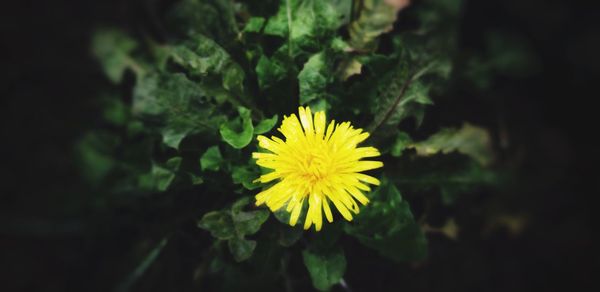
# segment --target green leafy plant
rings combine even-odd
[[[241,279],[214,285],[214,289],[231,290],[247,285],[254,287],[269,286],[243,276],[246,266],[256,267],[289,285],[289,265],[303,263],[306,267],[305,277],[310,278],[316,289],[325,291],[340,283],[345,285],[344,275],[353,255],[344,251],[348,242],[355,242],[394,262],[424,261],[427,257],[427,238],[423,226],[427,213],[411,209],[412,200],[423,201],[422,193],[435,193],[426,200],[453,204],[461,194],[480,187],[497,183],[499,177],[491,168],[494,158],[491,135],[486,129],[466,123],[462,126],[438,124],[421,128],[428,120],[428,111],[450,85],[456,53],[455,44],[461,1],[416,1],[412,6],[406,1],[363,0],[359,1],[343,0],[327,1],[305,0],[257,1],[181,0],[171,6],[160,25],[169,37],[160,39],[112,28],[100,28],[92,39],[92,51],[115,89],[126,87],[128,93],[104,95],[104,120],[107,126],[84,135],[75,150],[85,179],[104,195],[98,200],[101,205],[134,201],[138,198],[172,197],[178,193],[189,193],[200,198],[202,204],[187,213],[177,215],[175,222],[195,221],[200,236],[212,236],[212,242],[199,270],[200,278]],[[347,120],[373,134],[366,143],[380,148],[385,167],[370,174],[380,179],[381,185],[366,194],[370,201],[351,222],[336,221],[317,233],[288,225],[289,214],[256,207],[253,198],[261,189],[255,180],[267,170],[257,165],[250,153],[257,151],[256,135],[274,133],[282,117],[295,112],[301,104],[337,120]],[[179,228],[176,223],[162,231],[162,238],[168,238]],[[411,25],[398,25],[398,18],[406,19]],[[165,239],[159,243],[161,248],[169,244]]]

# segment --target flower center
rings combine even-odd
[[[318,154],[308,151],[306,154],[301,172],[303,177],[305,177],[310,183],[314,184],[324,179],[326,179],[329,173],[330,166],[330,162],[325,159],[322,154]]]

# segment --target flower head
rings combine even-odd
[[[381,155],[375,147],[357,147],[358,144],[368,138],[369,134],[351,126],[349,122],[336,123],[332,120],[327,126],[325,112],[316,112],[313,116],[309,107],[299,107],[299,118],[294,114],[284,117],[279,130],[285,138],[258,136],[259,147],[270,152],[253,152],[253,158],[257,159],[257,165],[274,170],[261,176],[256,181],[263,183],[277,182],[270,187],[256,195],[256,205],[266,204],[273,212],[285,206],[287,212],[291,212],[289,224],[294,226],[297,222],[305,200],[309,204],[303,229],[309,229],[313,223],[317,232],[322,228],[322,212],[330,223],[334,220],[329,203],[332,203],[343,217],[350,222],[353,218],[352,213],[359,214],[358,202],[365,206],[370,200],[362,193],[370,191],[368,184],[379,185],[379,180],[359,172],[382,167],[384,163],[377,161],[360,160],[369,157],[375,157]]]

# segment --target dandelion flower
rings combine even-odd
[[[379,185],[379,180],[361,172],[382,167],[383,163],[379,161],[361,160],[364,158],[380,156],[379,151],[373,147],[356,147],[368,137],[369,133],[353,128],[349,122],[336,123],[332,120],[327,126],[325,112],[317,112],[313,115],[309,107],[299,107],[299,118],[294,114],[284,117],[279,130],[285,139],[274,136],[270,138],[261,135],[257,137],[259,147],[268,151],[252,153],[259,166],[274,170],[259,177],[256,182],[275,183],[255,196],[257,207],[265,203],[273,212],[283,208],[290,213],[290,225],[295,227],[305,202],[309,205],[303,229],[309,229],[313,223],[317,231],[321,230],[324,212],[327,221],[332,222],[333,218],[330,203],[332,203],[342,216],[350,222],[353,218],[353,214],[359,214],[359,204],[368,205],[369,199],[363,194],[370,191],[368,184]]]

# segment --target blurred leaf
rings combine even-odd
[[[466,63],[466,68],[461,73],[479,89],[485,89],[491,86],[498,75],[516,78],[525,78],[535,73],[540,70],[540,62],[531,45],[527,38],[517,34],[512,34],[500,31],[491,31],[486,34],[485,45],[485,52],[477,54],[472,54]]]
[[[248,235],[252,235],[259,231],[263,223],[268,219],[270,211],[263,209],[260,210],[247,212],[237,212],[232,214],[236,230],[239,234]]]
[[[228,241],[228,247],[236,262],[241,262],[249,259],[252,255],[256,247],[257,243],[253,240],[249,240],[241,238],[233,238]]]
[[[230,214],[224,211],[213,211],[205,214],[202,218],[198,223],[198,227],[199,227],[210,232],[213,237],[223,240],[230,239],[235,236],[235,230],[233,225],[233,221]]]
[[[330,251],[316,252],[308,250],[304,250],[302,254],[303,256],[304,263],[310,275],[314,287],[321,291],[327,291],[334,285],[338,283],[345,273],[346,267],[346,259],[342,249],[335,249]]]
[[[261,17],[253,17],[249,18],[244,27],[243,32],[246,33],[258,33],[261,31],[265,24],[265,18]]]
[[[190,181],[192,185],[198,185],[203,183],[204,181],[204,179],[202,177],[190,172],[188,172],[188,174]]]
[[[128,69],[134,69],[138,74],[140,69],[130,55],[138,45],[136,41],[120,30],[114,29],[102,29],[97,31],[96,31],[92,37],[92,51],[94,55],[100,62],[107,77],[114,83],[118,83],[122,81],[124,72]]]
[[[174,3],[173,8],[169,10],[166,16],[170,30],[181,35],[183,37],[193,37],[201,34],[211,38],[220,42],[222,46],[228,47],[233,44],[238,31],[235,16],[235,9],[232,1],[222,0],[182,0]]]
[[[277,123],[278,119],[278,115],[275,115],[271,118],[262,120],[259,124],[255,126],[254,130],[254,134],[256,135],[263,134],[270,131]]]
[[[231,211],[232,216],[233,220],[238,236],[252,235],[259,231],[263,223],[268,219],[269,215],[269,211],[265,209],[261,209],[254,211],[242,211],[242,209],[250,203],[251,199],[250,197],[244,197],[233,204]]]
[[[118,144],[119,142],[118,137],[105,132],[89,132],[76,144],[75,151],[76,158],[83,177],[87,182],[95,185],[100,183],[117,164],[113,152]]]
[[[138,181],[140,189],[151,190],[156,190],[161,192],[166,191],[176,177],[176,173],[179,169],[181,162],[181,157],[173,157],[166,162],[165,165],[160,165],[154,162],[150,172],[142,175],[138,177]]]
[[[261,55],[256,66],[256,74],[258,79],[259,87],[263,90],[270,87],[279,81],[284,79],[288,75],[285,64],[280,60],[276,58],[271,59],[263,55]]]
[[[403,200],[398,190],[387,178],[383,177],[380,186],[369,195],[372,197],[369,207],[356,216],[356,221],[352,224],[347,224],[345,229],[348,234],[357,238],[362,244],[375,250],[383,256],[390,258],[396,261],[407,261],[420,260],[426,257],[427,253],[427,241],[421,229],[414,219],[407,202]]]
[[[289,247],[295,244],[302,236],[304,232],[301,226],[291,227],[287,226],[283,226],[280,230],[278,242],[281,245],[285,247]],[[289,218],[288,221],[289,223]]]
[[[157,259],[168,242],[168,237],[165,237],[149,252],[132,273],[122,282],[119,285],[116,289],[116,291],[121,292],[130,291],[133,284],[139,279],[143,276],[148,269]]]
[[[201,35],[197,35],[181,45],[173,47],[171,52],[171,56],[174,62],[180,65],[187,70],[192,77],[204,78],[208,78],[208,81],[204,80],[202,84],[206,87],[215,85],[211,83],[211,78],[220,78],[220,83],[224,89],[238,95],[242,93],[245,75],[242,69],[231,57],[224,49],[212,40]]]
[[[128,106],[124,102],[119,99],[115,97],[107,97],[102,99],[102,103],[103,111],[102,113],[104,120],[115,126],[124,126],[128,122],[130,115],[130,110]]]
[[[248,166],[234,166],[232,169],[232,178],[234,183],[238,184],[242,184],[245,188],[249,190],[253,190],[261,186],[259,184],[252,182],[259,177],[260,173],[255,169]]]
[[[186,78],[184,74],[177,73],[173,74],[156,74],[148,75],[139,82],[134,89],[133,110],[134,115],[141,118],[149,125],[161,132],[164,144],[177,149],[181,141],[189,135],[202,134],[208,139],[215,135],[218,128],[225,120],[225,116],[217,112],[216,108],[208,99],[206,92],[197,84]]]
[[[229,122],[225,123],[221,125],[220,130],[221,136],[224,141],[236,149],[240,149],[248,145],[251,141],[254,133],[254,129],[250,115],[251,111],[243,107],[238,107],[239,117]]]
[[[465,122],[460,129],[444,129],[433,135],[426,140],[409,145],[408,147],[416,149],[418,155],[427,156],[435,154],[439,152],[444,153],[449,153],[455,151],[471,157],[483,165],[488,165],[492,162],[494,157],[491,142],[491,137],[488,131],[482,128],[471,125]]]
[[[218,146],[215,145],[207,149],[200,159],[201,170],[203,171],[208,170],[214,171],[218,171],[223,163],[223,158],[220,151]]]
[[[495,185],[502,181],[503,177],[494,171],[484,167],[478,162],[466,156],[456,153],[451,153],[447,154],[438,154],[424,158],[408,157],[392,167],[386,168],[390,178],[403,189],[415,192],[430,190],[440,190],[442,197],[442,201],[447,204],[451,204],[460,195],[474,190],[480,187]]]
[[[322,1],[314,0],[281,0],[277,14],[269,18],[267,24],[264,29],[264,34],[276,36],[288,39],[288,44],[291,45],[290,51],[294,56],[302,49],[314,49],[320,47],[323,39],[330,35],[342,25],[347,22],[350,14],[351,0]]]
[[[355,12],[359,16],[349,25],[350,45],[357,50],[372,49],[376,38],[382,34],[391,30],[395,21],[399,10],[409,4],[410,0],[364,0],[359,2],[356,7],[361,9]]]
[[[405,149],[411,145],[412,141],[411,137],[406,133],[404,132],[399,132],[396,137],[396,139],[390,150],[390,154],[395,157],[399,157],[402,153],[404,149]]]

